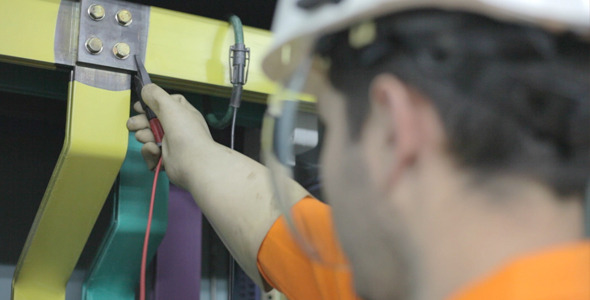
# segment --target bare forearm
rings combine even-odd
[[[272,225],[281,213],[280,209],[274,201],[267,168],[255,161],[237,152],[216,143],[212,143],[204,147],[200,148],[187,159],[190,168],[187,175],[187,187],[216,231],[232,254],[251,278],[260,284],[261,280],[256,265],[257,254],[261,243]],[[306,196],[307,192],[294,181],[290,188],[289,193],[293,203]]]

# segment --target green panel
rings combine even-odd
[[[141,256],[146,225],[154,173],[148,170],[140,152],[142,144],[136,141],[134,134],[130,134],[128,152],[120,173],[119,186],[115,196],[112,222],[88,274],[83,287],[83,299],[92,300],[120,300],[134,299],[136,289],[139,279]],[[166,231],[169,182],[165,172],[161,172],[158,180],[148,252],[148,263],[152,259]]]
[[[169,89],[165,89],[171,94],[180,93],[197,109],[204,115],[209,113],[213,113],[220,118],[221,118],[227,109],[229,99],[220,97],[210,96],[205,96],[200,94],[177,91]],[[262,124],[262,118],[266,109],[266,105],[258,103],[243,101],[238,111],[237,116],[236,125],[251,128],[260,128]]]
[[[70,74],[71,70],[67,69],[56,69],[52,70],[46,69],[41,69],[32,67],[8,63],[0,62],[0,90],[20,94],[37,96],[65,101],[68,92],[67,83],[70,78]]]

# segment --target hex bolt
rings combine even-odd
[[[131,24],[132,20],[132,15],[130,11],[126,9],[121,9],[123,10],[119,10],[116,15],[116,18],[119,24],[123,26],[127,26]]]
[[[130,48],[128,44],[122,42],[115,44],[115,46],[113,48],[113,52],[116,57],[120,59],[126,59],[130,54]]]
[[[98,54],[102,51],[103,47],[103,43],[102,42],[99,38],[95,37],[88,38],[85,44],[87,50],[92,54]]]
[[[105,16],[105,10],[103,6],[96,4],[92,4],[88,9],[88,13],[91,18],[96,21],[98,21],[102,20]]]

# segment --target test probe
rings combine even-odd
[[[152,83],[146,69],[140,59],[136,55],[134,56],[137,68],[137,73],[134,77],[135,91],[137,94],[141,105],[146,114],[146,116],[149,122],[152,133],[153,132],[156,143],[160,148],[164,134],[163,129],[156,115],[146,104],[143,100],[141,96],[141,92],[144,86]]]

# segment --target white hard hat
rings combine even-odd
[[[306,0],[279,0],[275,14],[272,29],[274,36],[273,44],[263,61],[263,68],[265,72],[272,80],[280,81],[289,76],[304,57],[309,54],[311,48],[318,37],[350,26],[363,20],[376,18],[391,13],[423,8],[432,8],[470,12],[495,18],[506,22],[510,22],[536,25],[554,31],[572,31],[584,36],[588,36],[590,32],[590,0]],[[315,3],[317,7],[303,8],[302,2]]]

